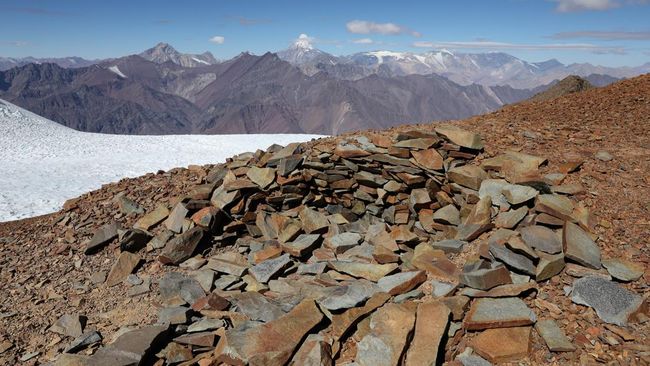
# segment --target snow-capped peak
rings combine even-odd
[[[310,37],[306,34],[303,33],[299,35],[299,37],[293,42],[293,47],[296,48],[307,50],[312,50],[313,48],[313,37]]]

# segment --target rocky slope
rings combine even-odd
[[[528,100],[533,101],[544,101],[557,98],[569,94],[585,91],[593,88],[593,85],[587,80],[578,76],[573,75],[567,77],[556,83],[546,90],[536,94]]]
[[[547,101],[507,107],[495,113],[444,125],[414,125],[347,135],[242,154],[220,165],[179,169],[118,182],[71,201],[58,214],[0,225],[1,249],[0,283],[6,296],[0,299],[0,361],[32,363],[54,360],[58,365],[159,364],[333,364],[432,364],[479,364],[496,363],[535,364],[648,363],[648,240],[650,148],[647,137],[650,109],[650,76],[645,76]]]

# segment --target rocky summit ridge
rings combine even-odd
[[[648,362],[647,214],[650,201],[633,193],[647,191],[649,146],[642,133],[648,127],[650,78],[646,76],[544,102],[508,107],[496,113],[461,122],[413,126],[357,133],[241,154],[217,165],[174,170],[122,181],[70,201],[55,215],[0,226],[3,299],[1,305],[0,361],[65,365],[223,365],[388,365],[589,364],[594,363],[643,364]]]

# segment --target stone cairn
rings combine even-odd
[[[157,324],[124,333],[89,356],[74,353],[102,340],[98,332],[84,332],[78,319],[60,319],[56,325],[64,332],[72,326],[79,335],[59,359],[60,364],[122,365],[153,364],[208,365],[333,365],[435,365],[447,361],[474,366],[511,361],[527,357],[535,331],[552,352],[572,352],[576,347],[553,319],[539,319],[531,306],[540,282],[548,281],[565,269],[577,278],[569,295],[574,302],[592,307],[604,322],[625,326],[641,311],[642,298],[611,280],[634,281],[644,272],[631,262],[601,260],[600,251],[591,234],[589,210],[569,196],[576,192],[576,185],[559,185],[559,174],[540,175],[543,158],[512,151],[484,160],[477,159],[484,146],[479,135],[450,126],[440,126],[433,132],[414,131],[349,136],[320,143],[273,146],[266,151],[238,155],[211,170],[200,185],[169,207],[164,205],[141,215],[132,228],[122,228],[116,222],[100,228],[86,245],[86,254],[91,255],[117,239],[122,250],[106,279],[107,286],[129,282],[144,257],[155,258],[169,269],[157,282],[162,307]],[[141,284],[135,279],[128,290],[131,297],[149,291],[149,283]],[[450,350],[464,340],[464,353]]]

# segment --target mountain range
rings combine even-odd
[[[500,67],[512,68],[509,63],[520,64],[526,69],[554,70],[558,68],[558,61],[535,64],[529,64],[505,54],[454,55],[443,50],[426,56],[385,51],[337,57],[316,49],[304,40],[276,54],[269,52],[261,56],[243,53],[227,61],[220,61],[208,52],[198,55],[180,53],[168,44],[161,43],[139,54],[106,60],[88,61],[91,65],[72,67],[57,58],[53,63],[33,62],[0,72],[0,97],[24,108],[69,127],[84,131],[125,134],[234,133],[299,133],[336,134],[352,130],[389,127],[399,124],[463,118],[495,110],[501,106],[523,100],[545,89],[557,80],[538,85],[533,76],[526,80],[522,71],[508,74],[507,80],[524,80],[533,87],[524,89],[491,82],[485,76],[483,84],[457,80],[462,64],[473,64],[476,72],[467,71],[465,78],[479,78]],[[607,75],[591,75],[587,78],[595,86],[607,84],[618,78]],[[447,67],[448,73],[430,72],[434,64]]]

